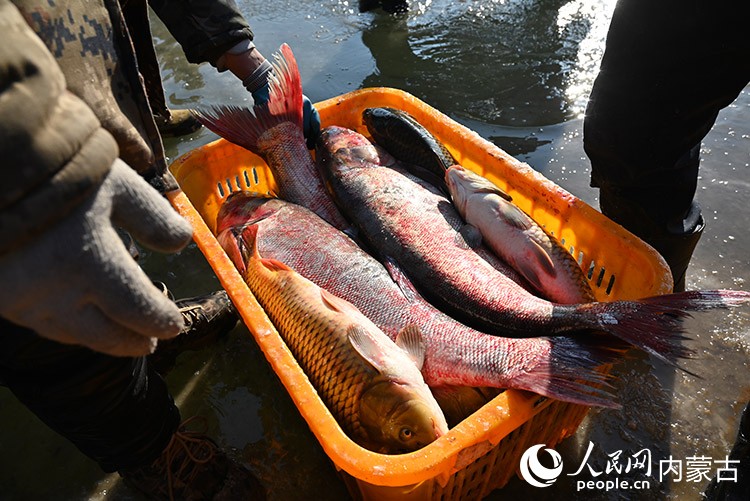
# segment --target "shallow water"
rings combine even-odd
[[[260,50],[268,56],[284,41],[291,45],[299,62],[306,94],[315,102],[363,87],[388,86],[406,90],[487,138],[596,208],[596,192],[588,187],[589,164],[582,150],[581,116],[598,66],[613,1],[443,0],[413,2],[409,15],[396,18],[380,13],[357,14],[355,2],[340,1],[237,1],[252,24]],[[622,450],[621,461],[647,447],[654,463],[671,457],[686,464],[691,456],[722,460],[733,442],[738,412],[750,396],[750,372],[747,367],[750,344],[750,307],[705,315],[689,321],[698,358],[684,365],[703,379],[674,370],[643,354],[615,367],[617,393],[624,407],[621,411],[593,410],[575,436],[559,447],[568,474],[582,463],[590,441],[594,446],[589,464],[601,472],[609,455]],[[272,500],[347,499],[342,482],[243,326],[212,348],[182,355],[168,382],[185,416],[206,415],[210,433],[237,458],[245,461],[269,488]],[[708,224],[689,269],[688,288],[748,288],[750,236],[745,230],[750,179],[750,87],[723,113],[704,143],[698,197]],[[137,499],[131,492],[42,425],[4,390],[0,390],[0,417],[6,431],[0,435],[0,486],[3,498],[32,499]],[[160,24],[154,23],[168,101],[175,109],[213,103],[246,103],[250,99],[232,76],[186,63],[179,48]],[[523,495],[539,499],[698,499],[707,479],[658,482],[658,471],[652,472],[650,489],[576,492],[576,480],[597,480],[587,469],[577,476],[562,476],[551,488],[539,489],[516,479],[489,499]],[[167,282],[177,296],[200,294],[217,287],[217,280],[193,244],[175,257],[144,253],[143,263],[154,278]],[[165,142],[171,159],[216,138],[202,130],[189,137]]]

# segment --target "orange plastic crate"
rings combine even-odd
[[[272,194],[276,184],[262,159],[246,150],[220,139],[179,157],[170,167],[182,189],[168,194],[175,208],[193,223],[195,240],[240,312],[242,318],[313,432],[355,499],[442,500],[479,499],[506,484],[518,468],[520,457],[528,447],[542,442],[551,447],[573,434],[588,411],[587,407],[552,400],[527,392],[508,389],[455,427],[449,433],[419,451],[401,455],[383,455],[366,450],[349,439],[336,422],[214,236],[216,214],[230,192],[241,190]],[[512,196],[515,203],[566,245],[585,270],[598,300],[630,299],[671,292],[671,276],[663,259],[649,246],[537,172],[463,126],[404,91],[386,88],[370,88],[349,93],[316,104],[324,126],[333,125],[347,127],[368,135],[361,118],[363,109],[375,106],[389,106],[407,111],[442,141],[460,164],[489,178]]]

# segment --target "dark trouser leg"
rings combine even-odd
[[[592,186],[601,188],[601,211],[648,242],[663,254],[674,273],[678,287],[702,228],[699,208],[693,201],[697,181],[700,143],[713,125],[719,110],[731,103],[750,79],[750,41],[743,21],[750,13],[750,3],[741,0],[684,2],[677,0],[620,0],[614,14],[600,71],[592,90],[584,124],[584,148],[592,163]]]
[[[40,337],[30,331],[0,319],[0,382],[8,386],[18,399],[51,428],[65,437],[108,472],[135,468],[149,464],[161,454],[179,424],[180,415],[162,378],[148,367],[144,358],[122,358],[103,355],[84,348],[56,343]]]
[[[170,113],[167,107],[164,93],[159,65],[153,42],[148,15],[147,0],[128,0],[120,2],[122,10],[135,50],[139,72],[143,78],[150,106],[154,115],[159,115],[166,119],[170,119]]]
[[[727,474],[721,477],[717,476],[710,483],[704,493],[704,499],[711,501],[744,501],[750,499],[750,402],[745,407],[740,417],[740,422],[735,443],[729,455],[729,460],[737,462],[726,465],[729,470],[734,470],[738,473],[736,483],[732,476]]]

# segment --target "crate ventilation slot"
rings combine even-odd
[[[258,184],[259,182],[259,175],[254,167],[249,170],[252,172],[252,182],[247,169],[243,170],[241,177],[238,173],[234,178],[227,178],[223,181],[217,183],[217,186],[221,199],[236,191],[249,191],[248,189]]]

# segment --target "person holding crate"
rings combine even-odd
[[[720,110],[732,103],[750,80],[750,41],[745,24],[750,12],[750,3],[743,0],[682,2],[678,0],[619,0],[616,6],[608,33],[604,56],[590,95],[584,121],[584,148],[592,166],[591,185],[599,189],[599,202],[601,211],[655,248],[665,259],[673,275],[675,291],[684,291],[688,264],[706,224],[695,196],[698,179],[701,141],[713,126]],[[750,493],[750,413],[748,404],[742,414],[736,443],[730,457],[742,461],[740,482],[714,482],[706,493],[712,500],[734,495],[746,500]]]
[[[116,230],[124,229],[149,248],[173,253],[190,241],[192,230],[161,195],[178,187],[168,168],[130,33],[139,33],[137,15],[147,16],[144,0],[0,0],[0,27],[4,35],[0,50],[0,145],[5,180],[0,195],[0,382],[52,429],[64,436],[107,472],[118,471],[132,487],[156,499],[205,499],[228,494],[250,499],[264,499],[264,489],[247,469],[228,458],[211,439],[180,424],[180,414],[164,382],[147,357],[154,351],[179,350],[231,329],[239,318],[224,292],[208,301],[171,302],[167,291],[154,286],[137,264]],[[271,66],[253,45],[253,33],[231,0],[151,1],[152,6],[170,28],[191,62],[209,62],[219,70],[235,73],[259,104],[268,98],[268,76]],[[312,139],[319,128],[318,114],[306,100],[307,135]]]

